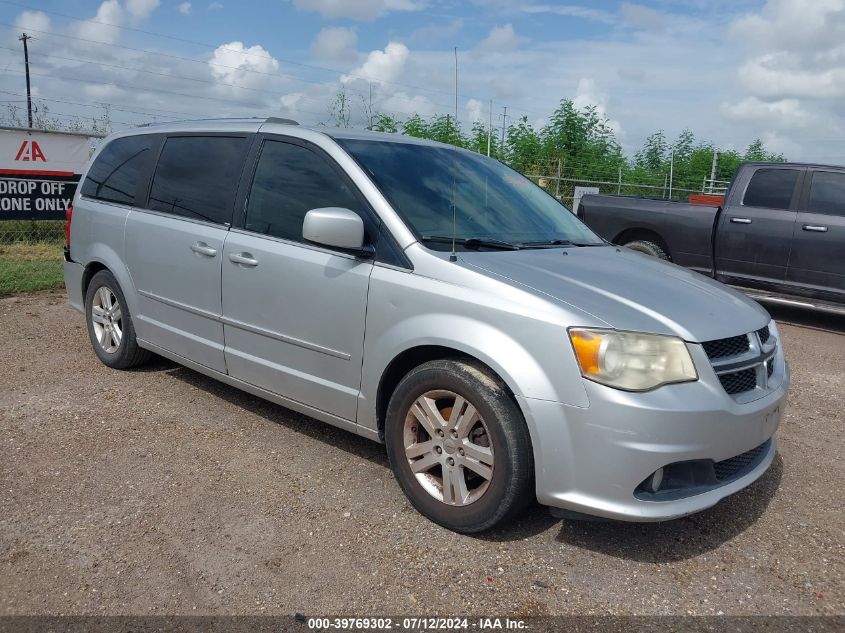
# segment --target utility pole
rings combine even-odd
[[[28,48],[27,41],[32,38],[24,32],[19,38],[23,43],[25,66],[27,101],[28,125],[29,129],[33,127],[32,109],[31,90],[28,53]]]
[[[668,197],[671,201],[673,190],[673,182],[674,160],[674,148],[673,150],[670,159],[669,184]]]
[[[502,128],[501,141],[500,152],[504,153],[505,139],[506,122],[507,116],[507,106],[503,106],[503,116],[502,114],[503,119]]]
[[[490,99],[489,118],[488,136],[487,143],[487,156],[490,157],[491,153],[492,130],[492,126],[493,112],[492,113],[493,105],[493,101]]]
[[[715,178],[718,161],[719,152],[715,149],[712,162],[710,178],[709,193],[713,193],[714,186],[715,182]]]
[[[373,121],[372,98],[372,83],[368,81],[369,93],[369,102],[368,106],[369,122],[369,127],[368,129],[372,130],[373,126]]]

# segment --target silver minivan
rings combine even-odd
[[[93,349],[103,364],[122,369],[139,365],[154,353],[261,397],[384,444],[395,478],[417,511],[459,533],[480,532],[511,518],[536,499],[558,516],[587,515],[633,521],[665,520],[697,512],[750,484],[766,471],[776,452],[774,435],[783,414],[790,376],[775,323],[761,306],[720,284],[682,268],[604,242],[540,187],[497,161],[454,147],[407,137],[342,129],[310,129],[282,119],[191,122],[141,128],[110,135],[93,157],[69,212],[65,278],[71,304],[84,312]]]

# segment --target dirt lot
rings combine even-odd
[[[842,614],[845,610],[845,470],[842,466],[845,386],[845,320],[779,312],[776,316],[801,324],[781,326],[794,380],[776,462],[760,481],[706,513],[670,523],[644,525],[555,521],[539,506],[514,526],[479,538],[461,537],[429,523],[409,507],[390,473],[381,447],[222,385],[168,362],[158,361],[140,371],[118,372],[99,364],[90,348],[81,318],[58,292],[0,298],[0,614],[302,613],[311,614],[513,614]]]

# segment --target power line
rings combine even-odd
[[[215,50],[224,50],[260,59],[280,61],[289,64],[312,70],[316,70],[355,78],[370,81],[374,80],[384,84],[400,86],[424,92],[446,94],[451,96],[451,91],[432,88],[426,88],[401,82],[389,81],[375,77],[370,77],[347,72],[340,70],[311,64],[307,64],[289,59],[277,58],[271,55],[264,55],[224,46],[218,46],[205,42],[163,34],[143,29],[114,24],[94,19],[79,18],[68,14],[36,7],[8,0],[0,0],[1,3],[29,10],[35,10],[65,18],[77,22],[86,22],[105,25],[110,27],[180,42]],[[91,40],[93,42],[109,45],[112,45],[106,42],[98,42]]]
[[[50,31],[30,30],[80,41],[127,49],[132,51],[146,53],[189,62],[262,75],[271,77],[291,80],[326,87],[330,87],[323,82],[306,79],[282,73],[272,73],[200,60],[154,51],[129,47],[82,38],[60,34]],[[105,67],[132,71],[172,78],[177,78],[212,85],[219,85],[256,92],[263,92],[271,95],[286,96],[291,93],[272,91],[219,81],[215,81],[182,75],[176,75],[121,65],[108,63],[96,60],[39,53],[39,57],[44,58],[95,64]],[[415,104],[414,99],[393,94],[375,102],[383,101],[388,98]],[[384,112],[393,115],[402,114],[410,116],[416,113],[397,109],[392,109]],[[367,96],[357,90],[343,86],[344,90],[360,96],[363,101]],[[320,99],[300,94],[299,98],[311,101],[323,103]],[[445,104],[430,102],[433,106],[450,107]],[[8,47],[0,47],[4,50],[15,50]],[[370,100],[373,87],[370,83]],[[0,25],[12,26],[1,21]]]
[[[100,24],[114,28],[143,34],[211,49],[228,51],[244,56],[267,60],[273,60],[307,69],[355,78],[370,82],[375,81],[382,84],[409,88],[423,93],[452,95],[451,91],[383,79],[378,77],[361,75],[327,67],[251,52],[240,49],[212,44],[127,26],[112,24],[101,20],[80,18],[65,13],[39,8],[8,0],[0,0],[0,3],[30,10],[35,10],[65,18],[76,22]],[[30,29],[37,32],[104,45],[194,62],[208,64],[216,64],[223,67],[273,76],[286,77],[306,83],[322,84],[320,82],[304,79],[291,75],[287,75],[228,66],[203,60],[198,60],[150,50],[133,48],[118,44],[67,35],[49,31]],[[546,114],[518,107],[517,111],[547,118]],[[452,106],[441,103],[431,103],[436,106],[447,108]],[[471,96],[470,98],[485,101],[489,99]],[[367,98],[364,94],[349,88],[349,90]],[[410,98],[394,97],[402,100],[413,102]],[[1,22],[0,24],[7,26],[15,26]],[[402,112],[406,114],[414,113]]]

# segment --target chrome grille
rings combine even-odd
[[[758,389],[767,389],[769,380],[774,373],[777,342],[772,336],[768,326],[748,334],[704,342],[702,345],[725,391],[734,397]]]

